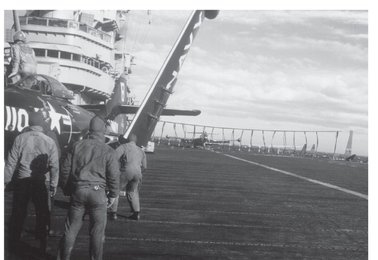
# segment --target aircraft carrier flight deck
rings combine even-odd
[[[368,259],[368,171],[366,165],[338,164],[316,159],[263,156],[251,153],[230,151],[216,152],[205,150],[175,148],[159,145],[154,154],[148,154],[149,169],[144,176],[141,191],[141,218],[138,222],[128,220],[129,208],[125,197],[121,197],[118,221],[108,221],[106,232],[106,240],[104,248],[104,260],[127,259]],[[55,199],[53,226],[58,232],[63,230],[69,200],[59,192]],[[74,248],[72,259],[86,259],[88,255],[88,225],[89,221],[87,216]],[[9,255],[8,259],[33,259],[33,251],[37,246],[32,230],[26,230],[22,239],[25,248],[17,255]],[[47,251],[51,259],[55,259],[60,236],[49,238]],[[5,193],[5,228],[9,222],[12,193]],[[28,224],[24,227],[34,227],[35,216],[32,212],[27,218]]]

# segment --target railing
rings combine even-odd
[[[120,72],[116,71],[111,64],[98,59],[92,58],[87,56],[81,55],[74,53],[66,52],[57,50],[53,50],[37,48],[33,48],[36,57],[53,58],[68,60],[70,60],[76,62],[83,63],[96,68],[113,77],[116,77]],[[4,62],[8,65],[11,59],[11,48],[9,47],[5,47],[4,50]],[[55,56],[53,56],[49,55],[49,51],[55,51],[57,52]],[[63,55],[67,55],[64,58]]]
[[[163,139],[168,142],[179,146],[185,144],[192,144],[196,139],[205,138],[211,145],[229,149],[236,147],[239,151],[243,150],[252,151],[257,150],[262,153],[287,154],[285,155],[296,154],[300,154],[301,156],[310,155],[317,155],[318,151],[324,151],[319,153],[328,153],[329,158],[333,158],[337,152],[344,151],[341,146],[346,145],[347,133],[340,130],[331,130],[327,131],[321,130],[267,129],[245,128],[193,124],[160,120],[155,128],[154,135],[159,144]]]
[[[83,63],[96,68],[103,71],[103,72],[112,76],[113,76],[114,72],[113,68],[110,63],[105,62],[101,60],[82,55],[81,55],[74,53],[57,50],[44,49],[38,48],[34,48],[35,55],[38,57],[53,58],[68,60]]]
[[[90,26],[84,24],[80,24],[78,21],[59,19],[53,18],[35,17],[29,16],[24,16],[19,18],[21,26],[22,25],[35,25],[51,27],[56,27],[74,29],[82,31],[102,40],[109,43],[112,43],[112,39],[111,35],[102,31],[96,29]]]

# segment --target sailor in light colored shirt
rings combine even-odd
[[[129,218],[137,221],[140,217],[140,211],[139,192],[142,182],[142,173],[147,169],[147,165],[146,156],[144,152],[141,148],[136,145],[137,140],[137,136],[135,134],[131,134],[129,138],[129,142],[125,144],[120,145],[116,150],[117,156],[120,160],[121,169],[120,186],[120,190],[126,190],[126,194],[132,213],[132,214]],[[112,220],[118,219],[117,218],[118,198],[110,209],[110,216]]]
[[[5,164],[4,179],[6,185],[12,181],[13,189],[12,215],[10,219],[10,245],[14,250],[18,250],[18,248],[25,219],[28,213],[28,206],[30,199],[35,206],[36,222],[36,236],[40,241],[40,247],[41,253],[45,253],[47,245],[47,233],[50,226],[51,203],[51,199],[56,193],[59,177],[59,165],[58,150],[55,142],[43,132],[43,127],[45,123],[42,113],[36,112],[29,112],[29,127],[22,133],[16,137]]]

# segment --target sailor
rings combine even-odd
[[[40,245],[41,253],[45,253],[47,241],[47,234],[49,226],[51,203],[50,198],[55,195],[58,183],[59,173],[59,165],[58,150],[54,140],[43,133],[43,128],[44,122],[42,114],[37,112],[33,112],[29,114],[29,129],[17,136],[5,164],[5,185],[9,184],[12,179],[13,187],[13,206],[10,227],[10,247],[17,250],[20,239],[24,221],[26,217],[28,204],[31,199],[34,204],[36,213],[36,238],[40,240]]]
[[[129,142],[121,145],[116,149],[117,157],[120,161],[121,172],[120,181],[120,187],[121,191],[126,190],[126,194],[130,207],[132,214],[129,219],[135,220],[139,220],[140,216],[140,211],[139,192],[142,182],[142,173],[144,173],[147,168],[146,156],[144,152],[141,148],[136,145],[137,140],[137,136],[135,134],[131,134],[129,138]],[[118,204],[119,198],[118,197],[112,207],[110,207],[110,220],[117,220],[117,214]]]
[[[89,214],[90,238],[90,259],[95,260],[101,260],[103,253],[103,245],[105,238],[105,234],[107,207],[111,207],[119,193],[119,164],[116,158],[116,153],[112,148],[105,144],[105,138],[104,134],[106,129],[105,121],[97,115],[90,122],[88,138],[77,142],[73,146],[72,150],[67,156],[62,165],[61,178],[61,183],[64,193],[71,196],[70,206],[68,212],[65,223],[65,230],[59,246],[58,259],[69,259],[77,236],[81,228],[85,212]]]
[[[41,126],[43,123],[43,133],[52,139],[55,143],[56,144],[59,161],[60,163],[61,155],[61,151],[59,142],[56,133],[50,129],[49,125],[52,124],[48,121],[51,120],[44,112],[44,111],[39,110],[40,113],[42,113],[44,123],[41,122]],[[48,232],[49,236],[53,236],[56,235],[55,227],[53,219],[54,219],[54,197],[49,196],[51,197],[47,198],[49,199],[49,209],[48,228]],[[22,130],[22,133],[27,132],[31,130],[30,126],[26,127]]]
[[[36,72],[37,65],[34,51],[26,42],[26,38],[25,34],[21,31],[17,31],[13,37],[14,43],[11,48],[11,69],[12,67],[11,73],[7,78],[11,78],[19,74],[21,78],[23,78],[29,75],[37,73]]]

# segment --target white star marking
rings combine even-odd
[[[51,120],[50,129],[52,130],[57,129],[57,131],[60,135],[61,131],[60,124],[60,119],[63,118],[63,123],[65,118],[66,119],[68,116],[64,114],[58,113],[57,113],[52,105],[47,101],[47,103],[50,109],[49,114],[49,116]]]

